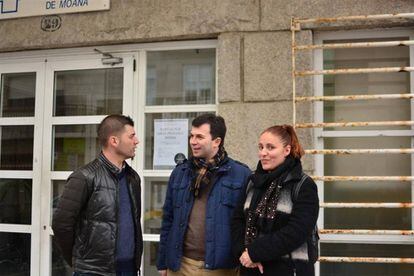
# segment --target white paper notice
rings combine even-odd
[[[176,165],[174,159],[175,155],[178,153],[182,153],[187,156],[188,152],[188,119],[154,119],[154,152],[153,165],[154,169],[159,169],[167,167],[173,167]]]

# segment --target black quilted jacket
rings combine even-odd
[[[97,273],[104,275],[115,275],[116,252],[118,200],[118,181],[116,175],[119,170],[108,161],[101,152],[99,157],[70,175],[53,216],[54,241],[57,245],[66,261],[77,271]],[[126,165],[128,187],[131,197],[132,212],[135,226],[136,267],[138,272],[140,266],[143,247],[142,235],[140,222],[141,204],[141,196],[140,179],[138,175],[130,166]]]

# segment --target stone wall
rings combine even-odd
[[[372,0],[368,1],[352,0],[166,0],[113,0],[109,11],[94,12],[60,15],[62,22],[61,28],[53,32],[43,32],[40,27],[41,17],[0,20],[0,52],[85,46],[211,38],[217,38],[219,113],[225,117],[229,126],[227,148],[231,155],[252,167],[256,164],[257,140],[259,133],[265,128],[274,124],[291,123],[293,115],[292,106],[291,43],[290,23],[292,17],[306,18],[374,14],[403,13],[414,12],[413,1],[399,0]],[[299,81],[296,86],[299,95],[313,94],[311,77]],[[302,104],[297,113],[298,121],[307,122],[312,120],[311,105]],[[298,67],[305,69],[312,65],[312,52],[299,57],[296,63]],[[346,28],[357,28],[387,26],[384,22],[356,23],[346,24]],[[299,43],[312,44],[312,30],[300,31],[298,38]],[[300,137],[306,148],[312,147],[311,131],[300,131]],[[313,170],[311,159],[307,159],[305,166],[307,170]],[[403,24],[413,25],[413,21],[408,21]]]
[[[60,48],[79,46],[159,41],[166,41],[209,37],[213,38],[223,33],[234,32],[255,32],[284,31],[289,30],[291,17],[309,18],[320,17],[331,17],[351,15],[398,13],[412,12],[414,8],[412,1],[400,0],[372,0],[368,1],[352,0],[207,0],[126,0],[118,1],[112,0],[110,10],[104,11],[60,15],[62,22],[61,28],[54,32],[45,32],[40,29],[41,17],[36,17],[0,20],[0,52],[31,49]],[[260,38],[265,42],[272,42],[271,35]]]
[[[267,127],[277,124],[291,124],[293,116],[292,97],[291,31],[275,31],[273,32],[261,32],[227,33],[219,36],[218,56],[219,112],[227,120],[228,128],[227,148],[230,153],[253,168],[256,164],[257,156],[257,143],[259,134]],[[296,85],[299,94],[303,95],[312,93],[312,85],[311,78],[305,78]],[[297,113],[298,121],[310,121],[312,116],[310,105],[301,104],[300,109]],[[310,68],[312,61],[312,53],[300,56],[295,64],[303,68]],[[297,37],[299,43],[312,44],[312,32],[303,30]],[[310,131],[301,131],[300,139],[308,149],[312,146],[312,137]],[[305,164],[308,171],[313,168],[310,160]]]

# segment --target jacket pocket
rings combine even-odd
[[[240,195],[242,183],[237,183],[226,181],[225,180],[222,184],[221,189],[221,196],[220,200],[222,204],[232,208],[236,206],[238,200]]]
[[[184,196],[186,189],[186,187],[181,185],[174,185],[173,188],[173,207],[178,208],[182,206],[183,204]]]
[[[89,241],[89,237],[90,233],[89,228],[90,230],[90,224],[86,221],[85,221],[80,231],[80,234],[76,236],[77,242],[78,256],[80,257],[84,257],[84,255],[88,247]]]

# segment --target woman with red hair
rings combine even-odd
[[[314,275],[314,263],[317,257],[312,249],[315,245],[313,238],[319,211],[319,203],[317,187],[313,180],[303,173],[300,159],[304,153],[293,127],[289,125],[277,125],[268,128],[261,133],[258,145],[258,154],[259,160],[256,171],[251,176],[244,195],[235,210],[232,222],[232,241],[233,251],[241,262],[240,275],[294,275],[303,276]]]

